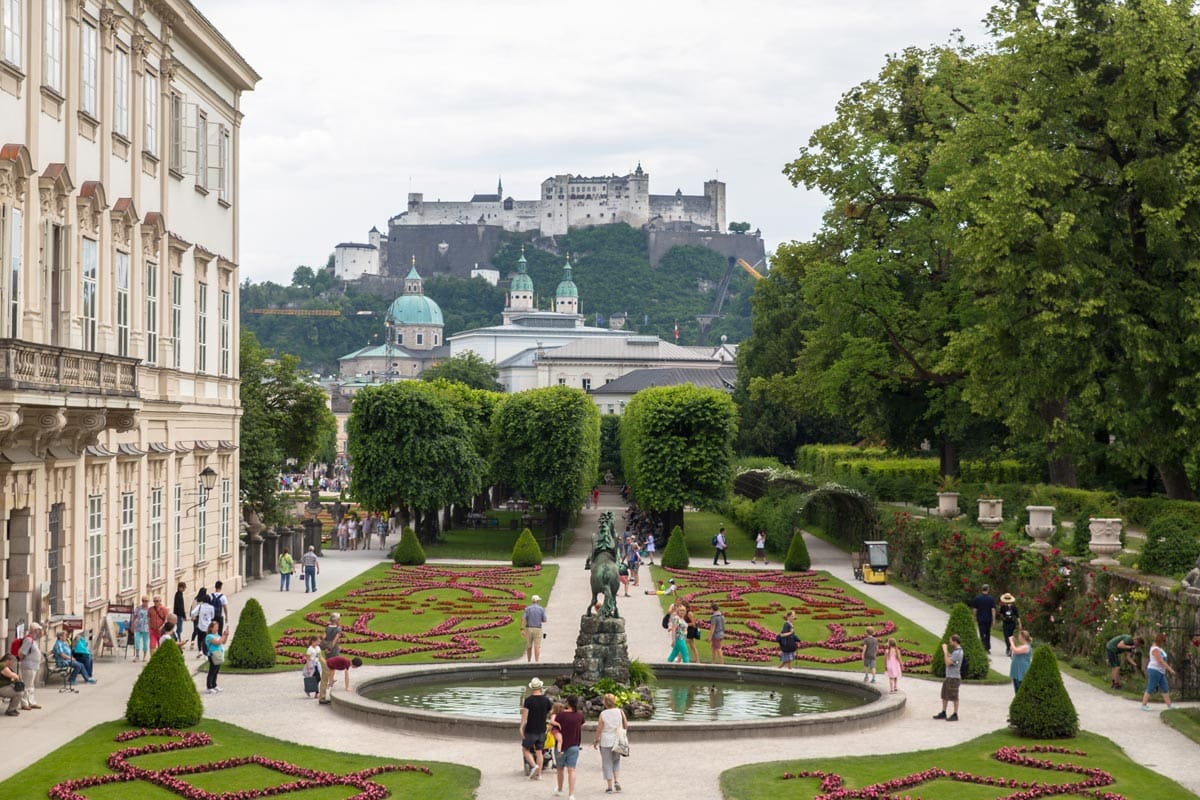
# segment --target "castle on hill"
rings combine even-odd
[[[714,249],[732,259],[743,258],[754,264],[766,254],[759,234],[737,235],[726,234],[726,185],[717,179],[705,181],[701,195],[684,195],[681,189],[666,195],[650,194],[650,175],[639,164],[630,174],[593,177],[563,174],[544,179],[538,199],[520,200],[505,196],[501,181],[493,194],[476,194],[467,201],[426,201],[422,193],[409,193],[406,210],[389,219],[386,235],[373,227],[366,242],[342,242],[335,247],[334,272],[339,279],[348,280],[391,275],[390,264],[400,265],[397,279],[412,256],[427,268],[427,274],[450,274],[463,277],[487,273],[505,232],[534,233],[543,239],[564,234],[574,228],[624,223],[647,231],[652,265],[674,245],[690,244]]]

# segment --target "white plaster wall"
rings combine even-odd
[[[335,258],[334,271],[337,278],[345,280],[353,280],[367,274],[374,275],[379,274],[379,251],[374,249],[355,247],[336,247],[334,254]]]

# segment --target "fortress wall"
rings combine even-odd
[[[752,265],[765,257],[765,245],[760,237],[742,234],[722,234],[709,231],[669,231],[653,230],[648,232],[648,251],[651,264],[656,266],[663,256],[673,247],[686,245],[704,247],[719,253],[728,258],[742,258]]]
[[[477,265],[489,265],[501,242],[503,228],[499,225],[419,225],[394,223],[390,226],[387,246],[389,273],[401,277],[407,273],[415,254],[417,267],[423,278],[445,273],[469,279],[471,270]]]

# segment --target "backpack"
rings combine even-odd
[[[968,674],[968,663],[966,650],[964,648],[963,653],[960,665],[960,674],[962,679],[966,679]]]
[[[24,638],[14,638],[14,639],[10,646],[10,652],[12,656],[20,658],[20,649]]]
[[[213,621],[219,622],[223,622],[224,601],[223,601],[224,597],[222,593],[214,593],[210,595],[209,603],[214,607]]]
[[[712,538],[711,543],[713,547],[717,546],[718,542],[718,536],[714,535]]]
[[[665,629],[669,629],[670,625],[670,613],[665,614],[662,620],[662,627]]]

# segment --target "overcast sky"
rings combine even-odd
[[[740,3],[699,0],[615,0],[586,4],[565,0],[339,0],[193,0],[263,78],[243,100],[240,263],[243,277],[287,283],[297,264],[323,265],[338,241],[364,241],[372,224],[385,232],[388,218],[403,211],[408,191],[423,192],[426,200],[466,200],[475,192],[493,192],[500,176],[507,196],[536,200],[542,179],[554,174],[626,174],[641,160],[654,194],[701,194],[703,180],[716,176],[727,183],[727,219],[761,227],[769,250],[782,241],[808,238],[818,226],[825,199],[792,187],[780,171],[815,128],[831,120],[838,97],[852,86],[877,74],[888,52],[946,42],[956,29],[981,42],[988,0],[752,0]]]

